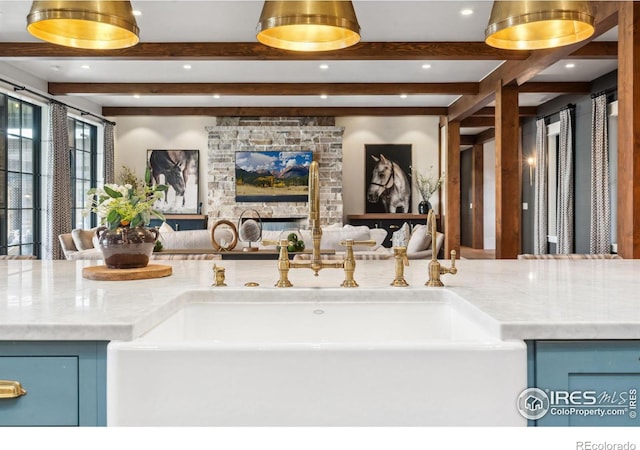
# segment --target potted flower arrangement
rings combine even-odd
[[[427,214],[431,208],[429,200],[432,196],[441,186],[444,180],[444,173],[437,178],[431,174],[421,173],[416,171],[413,178],[417,189],[422,199],[418,206],[419,212],[421,214]],[[433,166],[431,166],[429,172],[433,172]]]
[[[98,242],[108,268],[116,268],[120,269],[146,267],[158,236],[157,230],[145,228],[150,222],[152,216],[164,220],[164,215],[153,208],[154,203],[168,190],[166,185],[150,185],[150,173],[148,168],[145,175],[145,182],[140,182],[130,170],[123,167],[123,174],[124,184],[106,184],[102,187],[90,189],[87,193],[88,197],[89,211],[97,213],[102,226],[97,229]]]

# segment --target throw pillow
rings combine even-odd
[[[369,230],[371,239],[375,240],[376,241],[376,245],[370,248],[370,250],[374,251],[381,247],[385,240],[388,234],[388,233],[385,229],[381,228],[372,228]]]
[[[428,229],[426,225],[416,225],[412,231],[411,236],[407,245],[407,253],[415,253],[421,251],[427,250],[431,244],[431,235],[427,233]]]
[[[168,224],[169,223],[163,222],[159,229],[160,234],[161,233],[172,232],[176,231]]]
[[[79,251],[92,249],[94,248],[92,239],[95,234],[95,229],[83,230],[85,229],[74,229],[71,233],[74,244]]]
[[[322,232],[321,244],[320,248],[323,249],[339,251],[345,251],[346,247],[341,245],[340,242],[347,239],[352,239],[355,241],[370,240],[371,238],[368,226],[357,226],[345,225],[344,227],[340,226],[331,226],[323,227]],[[370,250],[371,247],[359,245],[354,246],[354,251],[359,251]]]

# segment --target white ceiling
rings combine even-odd
[[[132,61],[97,59],[91,60],[4,57],[0,60],[45,81],[60,82],[202,82],[213,83],[254,82],[307,83],[418,82],[427,83],[450,82],[478,82],[500,65],[503,61],[326,61],[330,68],[322,70],[318,61]],[[370,0],[353,2],[362,31],[362,42],[381,42],[482,41],[492,5],[492,1],[468,1],[460,0],[438,1],[397,1]],[[143,13],[137,18],[142,42],[255,42],[255,30],[263,1],[246,1],[132,0],[132,6]],[[209,95],[170,96],[94,95],[85,97],[99,106],[330,106],[448,106],[456,100],[456,95],[410,95],[402,99],[399,95],[371,96],[333,96],[323,99],[318,96],[231,96],[216,98]],[[617,68],[617,60],[576,60],[574,69],[566,69],[567,61],[561,61],[536,76],[532,81],[590,81]],[[31,0],[0,1],[0,42],[37,42],[26,31],[26,17],[31,5]],[[536,106],[553,97],[548,94],[521,94],[521,106]],[[605,41],[617,41],[617,28],[598,38]],[[469,16],[460,15],[460,11],[467,7],[475,12]],[[182,68],[184,64],[191,64],[191,69]],[[430,68],[422,68],[423,63],[428,63]]]

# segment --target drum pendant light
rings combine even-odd
[[[485,41],[488,45],[499,48],[513,50],[532,50],[558,47],[579,42],[590,37],[594,32],[594,18],[588,1],[494,1],[493,7],[488,26],[485,31]]]
[[[360,41],[360,27],[351,1],[292,1],[285,0],[281,1],[265,1],[258,25],[257,40],[268,46],[286,50],[303,51],[321,51],[336,50],[348,47]]]
[[[64,46],[87,49],[119,49],[133,46],[139,42],[139,30],[129,1],[115,0],[86,1],[34,1],[30,12],[27,18],[27,30],[34,36],[45,41]]]

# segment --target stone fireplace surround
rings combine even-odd
[[[207,167],[200,173],[207,173],[207,201],[210,225],[221,219],[231,220],[235,224],[244,210],[255,209],[265,221],[262,227],[266,229],[274,229],[280,221],[285,225],[296,221],[303,228],[307,227],[308,202],[247,202],[237,203],[235,197],[235,151],[312,151],[315,159],[319,164],[320,188],[320,209],[321,225],[342,224],[343,210],[342,185],[342,139],[344,128],[335,126],[335,119],[320,117],[280,118],[272,117],[258,118],[236,117],[219,117],[216,126],[206,127],[208,135]],[[254,216],[245,213],[245,218]]]

